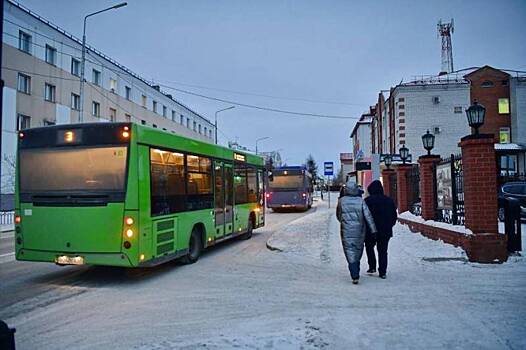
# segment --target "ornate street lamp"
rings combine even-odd
[[[475,129],[475,135],[479,134],[478,128],[484,124],[485,114],[486,110],[484,106],[477,103],[477,101],[474,101],[473,105],[470,106],[466,111],[469,126]]]
[[[404,166],[407,159],[408,159],[409,153],[409,149],[404,145],[399,149],[400,157],[403,163]]]
[[[428,131],[430,130],[427,130],[427,133],[422,136],[422,141],[424,149],[426,149],[428,153],[428,155],[431,155],[431,150],[434,148],[435,136]]]
[[[384,156],[384,163],[388,170],[389,170],[392,163],[392,156],[389,154],[388,154]]]

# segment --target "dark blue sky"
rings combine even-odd
[[[341,1],[150,1],[128,0],[128,6],[89,19],[87,36],[89,43],[146,78],[169,85],[207,95],[252,104],[297,111],[357,117],[376,101],[378,92],[417,75],[438,73],[440,69],[440,42],[436,33],[437,20],[454,18],[453,50],[455,69],[487,64],[499,68],[526,69],[526,1],[371,1],[365,2]],[[220,115],[220,142],[226,142],[226,135],[253,149],[257,137],[268,136],[272,138],[259,144],[260,150],[282,149],[283,158],[290,164],[301,163],[311,152],[318,162],[337,159],[340,152],[350,151],[349,134],[356,120],[330,120],[286,115],[237,107]],[[120,1],[21,0],[22,4],[75,35],[82,37],[82,16]],[[172,92],[176,98],[212,120],[214,111],[230,105]],[[230,90],[280,97],[284,99],[233,93],[219,90]],[[296,99],[331,101],[340,103],[313,103]],[[191,87],[180,84],[206,86],[214,89]]]

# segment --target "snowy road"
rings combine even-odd
[[[461,250],[422,237],[398,225],[390,249],[390,262],[387,280],[362,275],[361,285],[351,285],[340,245],[334,211],[322,203],[308,213],[269,214],[266,227],[257,231],[251,240],[228,243],[215,248],[204,255],[197,264],[186,266],[168,264],[153,270],[124,273],[120,270],[103,268],[56,267],[52,265],[14,262],[0,264],[0,316],[16,329],[17,349],[228,349],[232,348],[265,349],[340,349],[363,348],[398,349],[447,348],[526,349],[526,306],[523,300],[526,293],[526,260],[517,257],[502,265],[484,265],[467,263]],[[266,248],[266,242],[279,250],[271,251]]]

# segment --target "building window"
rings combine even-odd
[[[126,100],[131,100],[131,88],[129,86],[125,86],[125,96]]]
[[[156,113],[157,113],[157,103],[154,99],[153,104],[153,112]]]
[[[133,117],[129,114],[125,114],[125,118],[126,122],[131,122],[131,118]]]
[[[17,86],[17,90],[26,94],[30,94],[31,86],[31,77],[27,75],[20,73],[18,73]]]
[[[53,120],[46,119],[43,121],[43,125],[46,126],[51,126],[56,125],[56,122]]]
[[[498,101],[498,113],[501,114],[509,114],[510,112],[509,103],[509,99],[507,98],[499,98]]]
[[[208,135],[207,131],[207,127],[205,125],[204,130],[204,135],[207,136]]]
[[[189,128],[190,128],[190,118],[186,118],[186,127]]]
[[[56,94],[56,87],[53,85],[46,83],[45,84],[45,100],[49,102],[55,102]]]
[[[74,110],[80,110],[80,96],[73,93],[71,95],[71,108]]]
[[[202,132],[202,127],[200,123],[198,126],[198,131],[200,135]]]
[[[501,82],[502,86],[508,86],[508,80],[502,80]]]
[[[405,98],[401,97],[402,98],[398,98],[398,102],[405,102]]]
[[[71,74],[76,76],[80,76],[80,61],[74,58],[72,58],[71,61]]]
[[[195,121],[193,121],[193,131],[196,132],[197,130],[197,122]]]
[[[173,116],[171,118],[173,119],[171,120],[175,122],[176,117],[176,113],[173,109],[171,115]]]
[[[162,109],[162,113],[163,117],[165,117],[166,119],[167,115],[167,107],[163,105]]]
[[[145,120],[141,120],[141,125],[146,125],[146,121]]]
[[[142,107],[146,108],[147,106],[147,97],[146,95],[142,95],[141,97]]]
[[[100,86],[101,78],[101,72],[97,70],[93,69],[92,72],[92,83],[98,86]]]
[[[504,127],[499,129],[499,142],[502,143],[510,143],[510,128],[508,127]]]
[[[116,109],[112,108],[109,109],[110,113],[110,120],[111,122],[115,122],[117,119],[117,113]]]
[[[17,130],[22,130],[30,128],[30,122],[31,118],[29,116],[21,114],[18,114],[17,119]]]
[[[56,59],[57,51],[55,48],[51,46],[46,44],[45,51],[45,61],[50,64],[55,65],[56,65]]]
[[[117,80],[112,78],[110,78],[110,89],[113,93],[114,92],[117,90]]]
[[[399,117],[405,116],[405,112],[399,112]]]
[[[463,110],[462,106],[455,106],[454,109],[454,113],[462,113],[463,111]]]
[[[19,48],[20,50],[30,54],[32,41],[32,36],[27,33],[20,30],[19,33]]]
[[[156,124],[152,124],[153,128],[157,128],[157,125]]]
[[[211,140],[212,136],[212,130],[209,130],[209,137]]]
[[[399,105],[399,109],[402,109],[400,110],[405,109],[405,105]]]
[[[92,115],[98,117],[100,117],[100,103],[93,101],[92,104]]]
[[[183,125],[184,125],[184,117],[181,113],[180,118],[180,124]]]
[[[483,82],[482,81],[481,87],[487,88],[495,86],[494,85],[494,83],[488,80]]]

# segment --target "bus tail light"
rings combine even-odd
[[[20,215],[16,215],[14,220],[15,222],[15,224],[20,224],[21,222],[21,217]]]
[[[305,198],[306,198],[306,193],[302,193],[302,197]]]
[[[121,136],[126,139],[130,137],[130,128],[128,126],[124,126],[123,129]]]
[[[267,192],[265,196],[266,196],[267,200],[268,199],[270,198],[272,193],[271,192]]]
[[[134,221],[132,217],[126,217],[125,220],[126,225],[133,225]]]

